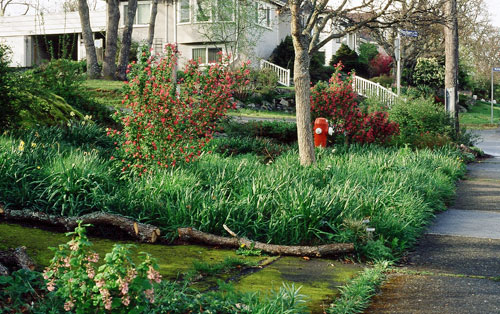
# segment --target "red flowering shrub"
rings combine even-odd
[[[373,113],[364,115],[362,120],[360,124],[360,127],[354,138],[355,141],[361,143],[380,143],[382,144],[388,142],[392,136],[399,133],[399,128],[398,124],[389,121],[387,112],[373,112]]]
[[[336,137],[345,137],[348,143],[354,141],[361,143],[384,143],[390,140],[392,136],[398,133],[399,129],[397,124],[389,121],[386,112],[376,112],[369,114],[362,112],[356,100],[356,95],[352,87],[352,77],[348,77],[348,79],[343,81],[340,73],[342,65],[338,64],[334,73],[328,84],[320,82],[311,88],[311,112],[313,120],[319,117],[323,117],[328,119],[330,124],[334,129]]]
[[[149,56],[144,52],[138,63],[129,66],[129,77],[131,77],[123,102],[127,108],[125,112],[116,115],[123,126],[121,133],[115,130],[107,133],[112,136],[121,135],[116,143],[125,157],[123,171],[129,168],[141,174],[155,167],[171,168],[180,162],[191,162],[200,155],[206,143],[210,141],[218,123],[228,109],[234,107],[232,95],[236,85],[247,83],[246,77],[249,73],[245,65],[233,72],[220,62],[216,63],[205,69],[200,69],[196,61],[190,61],[185,70],[185,77],[182,84],[177,85],[173,78],[177,57],[176,47],[168,44],[165,57]]]
[[[380,53],[376,56],[376,57],[371,60],[369,68],[370,74],[372,77],[376,77],[382,75],[388,75],[390,72],[392,68],[393,60],[391,56]]]

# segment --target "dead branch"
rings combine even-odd
[[[315,246],[296,246],[278,245],[252,241],[246,238],[239,237],[226,226],[224,224],[224,229],[233,236],[232,238],[219,236],[202,232],[192,228],[178,228],[179,238],[183,241],[193,241],[215,246],[237,248],[243,245],[271,254],[282,255],[299,256],[322,257],[350,253],[354,251],[354,245],[351,243],[338,243]]]
[[[123,231],[133,238],[141,242],[154,243],[160,234],[160,230],[156,227],[148,224],[139,223],[125,217],[113,214],[102,212],[96,212],[76,217],[64,217],[26,210],[18,210],[2,209],[0,206],[0,219],[4,219],[10,221],[33,222],[39,224],[63,228],[68,231],[72,231],[78,225],[78,221],[82,221],[83,224],[87,224],[111,226],[115,227]]]

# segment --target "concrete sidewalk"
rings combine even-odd
[[[484,139],[478,146],[494,157],[468,165],[467,178],[459,183],[455,202],[448,211],[438,214],[434,222],[420,240],[414,251],[409,254],[407,265],[390,275],[380,294],[374,298],[372,304],[364,313],[427,313],[452,314],[469,313],[473,314],[500,313],[500,129],[476,132]]]

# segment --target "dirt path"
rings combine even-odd
[[[478,145],[487,153],[495,157],[468,165],[467,177],[459,183],[455,202],[446,212],[439,214],[408,258],[408,264],[389,276],[388,282],[383,286],[380,294],[374,298],[371,306],[364,313],[438,313],[442,314],[475,313],[500,313],[500,130],[489,130],[478,132],[484,141]]]

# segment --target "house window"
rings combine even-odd
[[[150,14],[150,4],[148,3],[144,3],[142,4],[138,4],[136,13],[134,21],[134,25],[145,24],[149,24]],[[128,5],[124,5],[123,15],[124,17],[124,25],[128,25]]]
[[[261,26],[267,27],[271,27],[271,7],[268,5],[263,3],[257,2],[255,4],[255,23]]]
[[[336,43],[341,43],[342,39],[343,38],[338,37],[337,39],[336,37]]]
[[[217,3],[217,17],[218,21],[234,21],[235,4],[234,0],[218,0]]]
[[[211,11],[210,0],[193,0],[195,1],[196,19],[197,22],[203,22],[210,21],[212,16]]]
[[[192,49],[192,56],[193,60],[200,61],[200,64],[214,63],[219,61],[220,58],[218,54],[223,51],[222,50],[221,48],[208,48],[204,47],[206,48],[196,48]]]
[[[191,10],[190,4],[190,0],[183,0],[179,1],[179,22],[182,23],[186,23],[190,22],[190,8]]]

